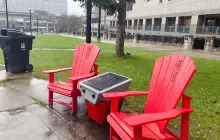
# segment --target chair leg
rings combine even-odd
[[[49,93],[48,102],[49,106],[53,106],[53,91],[49,91]]]
[[[188,140],[189,138],[189,129],[190,115],[188,114],[183,114],[181,120],[181,140]]]
[[[116,137],[117,134],[116,133],[114,129],[110,126],[110,140],[115,140],[112,138]]]
[[[77,96],[72,96],[72,114],[74,114],[76,112],[77,108]]]

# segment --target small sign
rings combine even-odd
[[[21,43],[21,50],[26,50],[25,43],[23,43],[25,42]]]

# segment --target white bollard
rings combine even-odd
[[[189,36],[185,36],[184,41],[183,48],[187,50],[191,50],[192,48],[193,42],[193,38]]]

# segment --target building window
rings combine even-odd
[[[190,30],[191,18],[190,16],[186,16],[182,17],[179,17],[178,24],[177,32],[178,31],[180,33],[189,33]]]
[[[166,20],[165,31],[168,32],[174,32],[175,31],[175,27],[176,17],[167,17]]]
[[[154,20],[153,31],[161,31],[162,18],[155,18]]]
[[[133,7],[133,1],[127,1],[126,6],[126,11],[132,11]]]
[[[162,3],[163,1],[164,0],[159,0],[159,3]]]
[[[127,29],[132,29],[132,20],[128,20],[128,25]]]
[[[150,31],[152,30],[152,19],[146,19],[145,28],[145,30]]]

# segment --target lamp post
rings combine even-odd
[[[100,42],[100,38],[101,34],[100,36],[101,24],[101,6],[99,6],[99,11],[98,24],[98,32],[97,41]]]
[[[32,21],[31,8],[29,8],[30,18],[30,30],[32,36]]]
[[[5,0],[6,12],[6,16],[7,24],[7,28],[9,28],[8,13],[8,9],[7,0]]]
[[[87,0],[86,3],[87,14],[86,17],[87,15],[86,20],[86,43],[91,43],[91,18],[92,8],[92,4],[91,0]]]
[[[36,13],[36,17],[37,25],[37,35],[38,33],[38,13]]]

